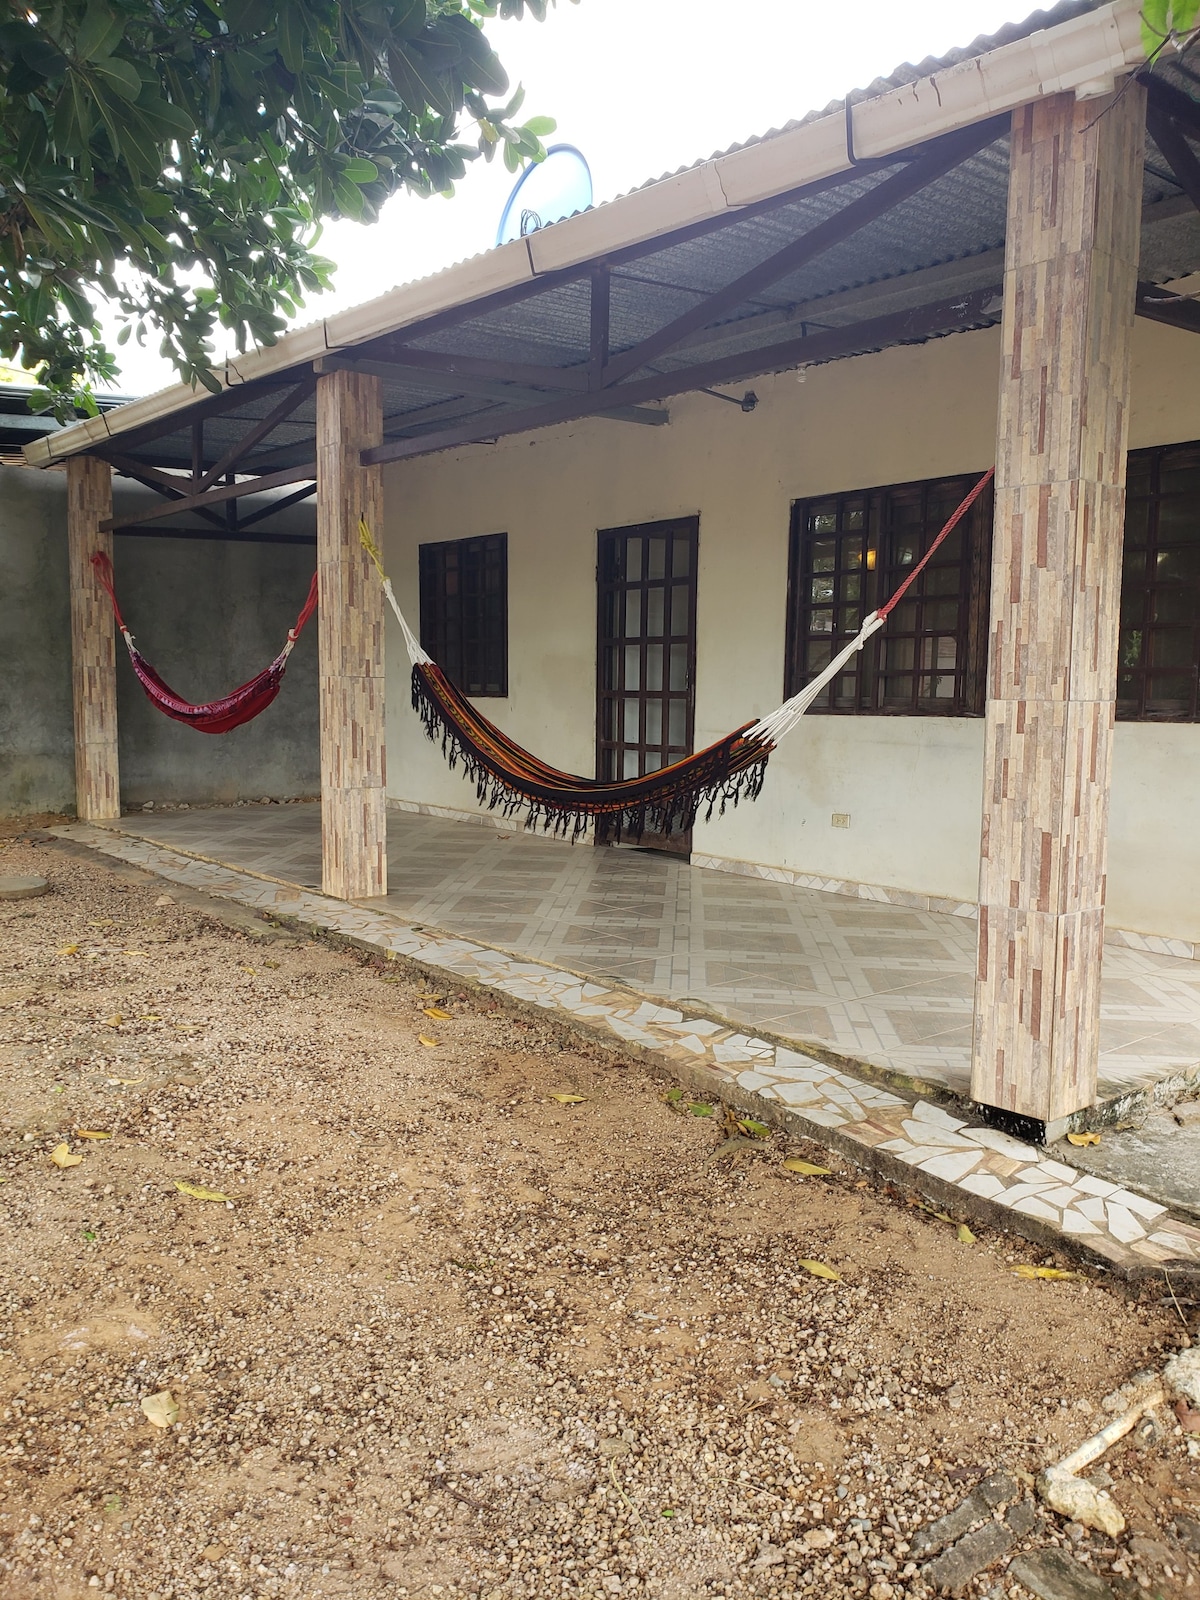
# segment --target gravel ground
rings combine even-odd
[[[401,963],[386,966],[47,843],[0,841],[0,872],[45,874],[51,895],[0,905],[0,1352],[0,1596],[66,1599],[100,1589],[125,1600],[236,1600],[251,1596],[695,1597],[928,1596],[912,1536],[995,1469],[1031,1475],[1100,1426],[1104,1394],[1183,1344],[1192,1306],[1107,1286],[1091,1273],[1060,1282],[1020,1279],[1012,1267],[1049,1259],[1001,1233],[959,1243],[957,1230],[811,1146],[747,1140],[717,1156],[725,1114],[691,1115],[650,1068],[481,992],[447,991]],[[1200,1595],[1179,1541],[1200,1515],[1200,1466],[1177,1427],[1153,1439],[1149,1427],[1105,1460],[1131,1531],[1115,1543],[1041,1515],[1019,1548],[1061,1544],[1123,1594]],[[152,1427],[140,1402],[167,1389],[180,1407],[172,1427]],[[963,1592],[1029,1597],[995,1565]],[[820,1161],[832,1174],[805,1178],[782,1167],[787,1155]],[[229,1195],[229,1204],[187,1195],[178,1182]],[[61,1142],[83,1161],[61,1169],[49,1157]],[[842,1274],[836,1281],[811,1275],[806,1259]]]

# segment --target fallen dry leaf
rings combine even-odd
[[[426,1006],[422,1008],[424,1014],[433,1019],[438,1020],[452,1020],[452,1014],[437,1006]]]
[[[112,1138],[111,1132],[79,1129],[75,1130],[75,1137],[87,1140],[107,1140]]]
[[[105,1081],[110,1085],[134,1086],[142,1083],[147,1080],[143,1078],[132,1079],[128,1078],[112,1077]]]
[[[68,944],[57,951],[58,956],[64,956],[76,954],[79,948],[78,944]]]
[[[80,1164],[83,1160],[82,1154],[71,1152],[68,1143],[64,1141],[55,1147],[50,1156],[50,1161],[60,1168],[69,1168]]]
[[[569,1093],[559,1092],[549,1094],[549,1098],[563,1105],[569,1105],[583,1103],[587,1101],[588,1097]]]
[[[786,1158],[782,1163],[784,1169],[803,1176],[818,1176],[831,1175],[831,1170],[799,1158]]]
[[[833,1281],[840,1281],[841,1273],[819,1261],[808,1259],[801,1259],[797,1264],[813,1276]]]
[[[418,1042],[425,1047],[433,1048],[440,1046],[440,1041],[429,1036],[425,1035],[418,1035]]]
[[[737,1126],[747,1134],[756,1138],[764,1138],[770,1136],[771,1130],[769,1126],[749,1118],[737,1120]]]
[[[179,1418],[179,1406],[169,1389],[141,1398],[141,1408],[148,1421],[154,1426],[165,1429],[169,1427]]]
[[[116,1028],[122,1025],[123,1019],[122,1014],[115,1014],[104,1021],[105,1025],[111,1028]]]
[[[957,1235],[957,1239],[959,1243],[970,1244],[976,1242],[975,1235],[965,1223],[958,1224]]]
[[[233,1204],[232,1198],[222,1192],[211,1190],[180,1180],[174,1180],[174,1185],[177,1190],[184,1194],[201,1200],[222,1203]]]
[[[1012,1269],[1013,1274],[1027,1280],[1041,1279],[1048,1280],[1073,1280],[1082,1277],[1078,1272],[1050,1267],[1021,1264]]]
[[[1092,1146],[1100,1145],[1101,1135],[1097,1132],[1086,1132],[1082,1133],[1067,1133],[1068,1142],[1077,1147]]]
[[[122,953],[128,956],[143,957],[149,957],[150,952],[136,949],[125,949]]]
[[[257,975],[257,970],[254,968],[247,965],[242,965],[239,969],[251,975]]]

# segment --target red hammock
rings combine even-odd
[[[133,668],[148,697],[167,716],[199,731],[212,734],[221,734],[252,720],[274,700],[280,689],[288,658],[301,631],[316,609],[318,598],[317,576],[314,572],[306,601],[279,655],[258,675],[219,700],[197,706],[185,701],[171,689],[135,647],[132,635],[124,623],[115,593],[112,565],[107,554],[98,551],[90,558],[98,580],[109,595],[117,624],[124,638]]]

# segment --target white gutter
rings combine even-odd
[[[839,111],[754,145],[710,161],[370,301],[284,335],[277,343],[226,361],[222,386],[231,388],[405,328],[435,314],[698,223],[849,170],[845,116]],[[1144,64],[1138,0],[1114,0],[1107,5],[853,106],[854,151],[859,158],[880,158],[1054,94],[1072,91],[1082,97],[1107,91],[1114,79]],[[55,433],[24,447],[25,462],[39,468],[194,404],[208,396],[182,383]]]

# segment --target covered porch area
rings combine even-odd
[[[388,893],[364,904],[383,906],[406,922],[460,936],[594,980],[836,1057],[866,1077],[969,1099],[977,931],[975,917],[808,889],[768,878],[714,871],[656,851],[575,846],[513,826],[495,828],[389,808],[387,816]],[[1096,1117],[1116,1120],[1152,1101],[1173,1098],[1200,1078],[1200,962],[1121,942],[1130,936],[1114,933],[1106,946],[1102,986]],[[321,887],[321,819],[319,802],[136,813],[107,825],[170,849],[301,888]]]

